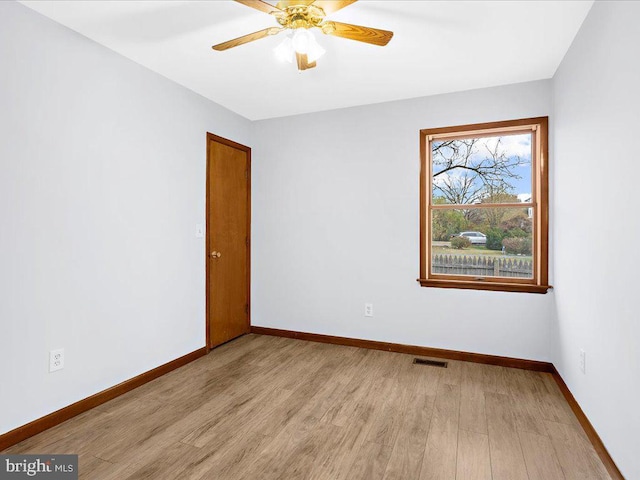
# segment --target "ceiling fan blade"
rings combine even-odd
[[[280,0],[276,5],[277,8],[281,10],[285,10],[287,8],[291,6],[307,6],[315,2],[313,1],[315,0]]]
[[[307,69],[313,68],[316,67],[316,62],[308,62],[307,55],[296,52],[296,57],[298,68],[298,70],[303,71]]]
[[[266,29],[242,36],[238,38],[221,43],[212,47],[214,50],[221,51],[229,49],[247,43],[264,38],[268,36],[275,35],[281,32],[284,28],[275,27],[271,27]]]
[[[343,8],[356,2],[358,0],[317,0],[312,4],[314,5],[323,9],[323,10],[327,15],[335,12]]]
[[[336,36],[376,45],[381,46],[386,46],[393,36],[393,32],[384,30],[332,21],[328,21],[321,24],[320,27],[325,34]]]
[[[260,0],[234,0],[237,2],[268,14],[276,13],[282,11],[276,6],[274,6],[264,1]]]

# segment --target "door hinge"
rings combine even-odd
[[[249,246],[249,241],[248,237],[245,237],[245,240],[246,246]]]
[[[249,307],[248,304],[245,304],[245,313],[249,314],[248,313],[249,311]]]
[[[248,170],[245,170],[245,179],[249,180],[248,179]]]

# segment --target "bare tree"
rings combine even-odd
[[[529,160],[525,160],[518,156],[508,156],[499,137],[493,147],[486,137],[479,139],[457,139],[434,143],[432,148],[433,170],[433,187],[434,195],[443,197],[447,203],[456,204],[468,204],[479,203],[491,196],[510,193],[514,189],[513,182],[522,178],[516,171],[516,167],[529,164]]]

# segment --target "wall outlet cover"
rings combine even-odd
[[[367,317],[373,317],[373,304],[369,303],[366,303],[365,305],[365,309],[364,316]]]
[[[57,349],[55,350],[51,350],[49,359],[50,361],[49,368],[49,372],[53,372],[64,368],[64,349]]]

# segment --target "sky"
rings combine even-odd
[[[531,194],[531,168],[530,164],[531,160],[531,134],[526,134],[524,135],[519,135],[505,136],[501,137],[501,143],[505,146],[505,150],[508,151],[510,156],[515,155],[519,156],[523,159],[528,161],[528,165],[519,167],[519,174],[523,179],[512,182],[515,188],[514,192],[517,194]]]
[[[491,149],[495,148],[497,141],[500,140],[500,153],[504,153],[510,159],[520,157],[526,164],[513,167],[513,172],[520,176],[520,179],[510,179],[509,182],[514,188],[511,193],[521,196],[531,193],[531,134],[520,134],[495,137],[481,138],[474,146],[474,153],[470,158],[470,164],[476,164],[488,156],[487,147]],[[455,169],[436,177],[435,182],[437,184],[445,180],[454,180],[462,175],[465,170],[461,169]],[[434,165],[434,173],[437,173],[439,169],[437,165]],[[439,191],[434,191],[434,195],[439,195]],[[445,179],[448,174],[451,178]]]

